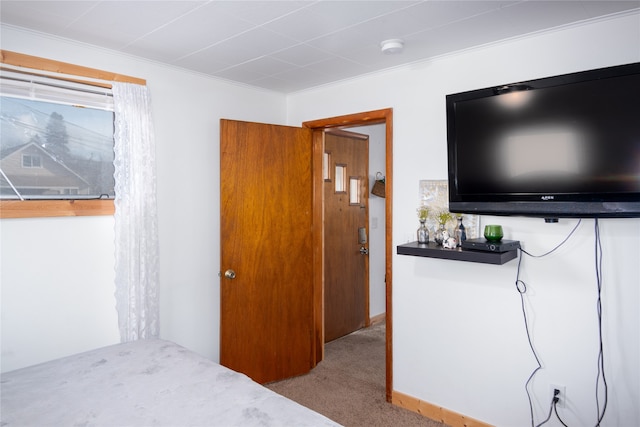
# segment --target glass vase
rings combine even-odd
[[[445,227],[445,223],[440,223],[438,227],[435,232],[434,237],[436,244],[441,245],[443,244],[444,240],[445,240],[449,238],[449,234]]]
[[[466,229],[463,223],[463,217],[461,216],[459,217],[458,218],[458,226],[455,231],[455,239],[456,237],[457,246],[461,246],[463,242],[467,239]]]
[[[429,241],[429,232],[426,226],[426,220],[420,220],[420,226],[417,230],[417,242],[420,244],[427,244]]]

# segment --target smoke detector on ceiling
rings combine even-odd
[[[387,54],[394,54],[402,52],[404,45],[404,41],[401,39],[389,39],[381,42],[381,49],[382,53]]]

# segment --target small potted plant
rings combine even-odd
[[[417,214],[420,224],[420,226],[417,231],[417,240],[419,244],[427,244],[429,240],[429,234],[428,230],[426,226],[426,221],[429,215],[429,209],[425,206],[420,206],[417,210]]]
[[[419,219],[420,222],[426,222],[426,219],[427,221],[429,215],[429,211],[428,207],[424,206],[420,206],[417,210],[417,215]]]
[[[449,238],[449,233],[446,228],[446,224],[453,219],[453,215],[447,211],[441,211],[437,213],[435,217],[439,225],[435,233],[434,239],[438,245],[442,245],[444,241]]]

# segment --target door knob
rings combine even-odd
[[[360,253],[364,255],[368,255],[369,252],[368,249],[363,246],[362,246],[359,251]]]
[[[235,271],[234,271],[230,269],[226,271],[225,270],[224,277],[228,279],[235,279],[236,275]]]

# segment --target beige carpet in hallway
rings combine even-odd
[[[411,411],[393,405],[385,401],[385,324],[381,323],[355,332],[325,345],[325,359],[308,374],[267,385],[272,390],[318,412],[347,427],[411,427],[415,426],[438,427],[446,427],[444,424],[431,420]]]

